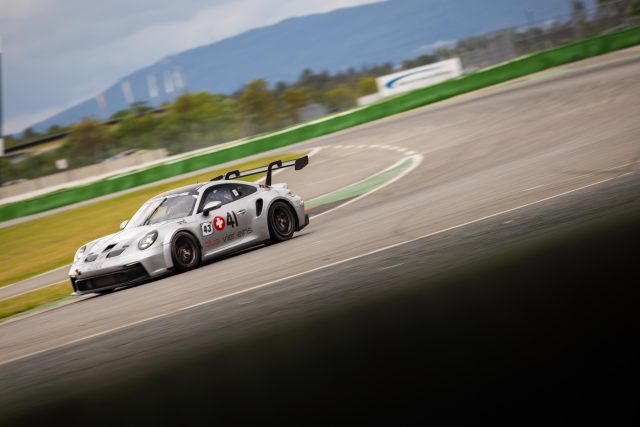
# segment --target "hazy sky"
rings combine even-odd
[[[0,0],[0,34],[2,38],[4,133],[18,132],[29,125],[95,95],[127,74],[157,61],[170,54],[232,36],[253,28],[273,24],[289,17],[300,16],[378,1],[372,0],[101,0]]]

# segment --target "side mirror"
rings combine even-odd
[[[120,230],[122,230],[126,227],[129,222],[129,220],[124,220],[120,225]]]
[[[203,210],[203,214],[204,216],[208,216],[210,212],[210,211],[215,210],[221,207],[222,206],[222,202],[218,201],[213,201],[206,204]]]

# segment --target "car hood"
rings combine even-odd
[[[157,229],[156,227],[150,226],[145,226],[141,227],[135,227],[130,229],[126,229],[97,239],[87,244],[87,248],[85,252],[86,256],[93,254],[99,254],[103,252],[124,248],[137,245],[138,241],[142,239],[149,232]]]

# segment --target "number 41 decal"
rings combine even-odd
[[[227,213],[227,221],[226,219],[227,225],[228,225],[234,228],[238,225],[238,221],[236,213],[232,211],[233,212]]]

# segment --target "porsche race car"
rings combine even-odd
[[[87,243],[77,250],[69,274],[74,294],[107,293],[120,287],[134,285],[160,276],[194,269],[207,260],[268,242],[275,243],[290,239],[296,231],[300,231],[309,224],[309,217],[305,212],[303,199],[290,191],[287,184],[272,184],[272,172],[278,169],[290,167],[300,170],[308,164],[308,156],[296,160],[272,162],[267,166],[241,172],[237,170],[215,177],[211,181],[175,189],[155,196],[143,204],[130,220],[123,221],[118,232]],[[236,179],[266,172],[265,184],[243,181]]]

